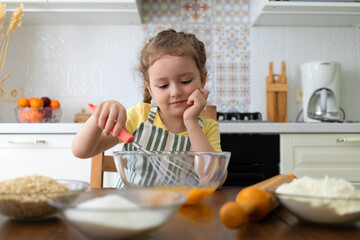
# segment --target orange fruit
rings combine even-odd
[[[22,122],[28,123],[33,122],[42,122],[43,118],[43,115],[39,109],[35,108],[29,108],[25,109],[22,109],[19,114],[19,121]]]
[[[30,101],[30,107],[33,108],[42,108],[44,105],[43,101],[39,98],[31,98]]]
[[[54,100],[54,99],[50,101],[50,107],[53,108],[60,108],[60,106],[61,106],[59,101],[58,100]]]
[[[227,202],[221,207],[219,215],[220,215],[220,218],[224,225],[230,228],[237,228],[241,226],[245,221],[246,217],[243,208],[235,202]]]
[[[32,111],[31,110],[30,115],[29,117],[32,123],[33,122],[41,122],[43,119],[43,115],[41,111],[42,110],[36,109],[31,109]]]
[[[29,99],[25,98],[20,98],[17,102],[17,107],[20,108],[28,107],[30,106],[30,102]]]

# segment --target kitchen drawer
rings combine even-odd
[[[38,135],[34,134],[6,134],[4,135],[0,135],[0,148],[71,148],[72,140],[74,136],[73,134],[42,134]]]
[[[280,173],[292,173],[299,177],[304,176],[309,176],[322,178],[327,175],[334,177],[343,178],[349,181],[356,182],[360,182],[360,134],[282,134],[280,142],[281,146],[281,152]]]
[[[71,146],[74,134],[43,134],[39,135],[33,134],[0,134],[0,181],[28,175],[37,174],[51,177],[57,179],[69,179],[80,180],[90,182],[91,159],[79,159],[73,156]]]

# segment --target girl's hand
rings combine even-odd
[[[209,91],[205,89],[201,88],[202,89],[198,89],[194,90],[187,100],[187,104],[191,105],[184,111],[184,113],[183,118],[185,123],[192,120],[196,122],[197,123],[199,115],[203,110],[205,107],[207,103],[207,99],[209,94]]]
[[[116,101],[111,100],[100,103],[97,107],[94,114],[93,115],[99,127],[103,129],[103,134],[107,136],[110,135],[112,129],[112,136],[116,137],[120,132],[121,129],[125,126],[126,120],[126,110],[123,106],[123,105]]]

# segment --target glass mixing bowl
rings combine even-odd
[[[185,194],[188,198],[185,204],[186,205],[199,203],[210,195],[222,184],[225,179],[228,165],[231,153],[229,152],[154,152],[150,154],[146,154],[141,152],[124,152],[118,151],[114,153],[114,161],[122,182],[116,187],[123,187],[127,189],[142,188],[155,188],[157,189],[177,191]]]

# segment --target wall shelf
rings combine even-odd
[[[255,1],[251,1],[251,6],[252,26],[338,26],[349,27],[360,26],[360,2],[298,2],[278,1],[259,0]]]
[[[136,24],[141,24],[141,20],[138,5],[136,0],[88,1],[59,1],[57,0],[53,1],[49,0],[48,2],[40,1],[24,2],[23,19],[23,24],[82,24],[80,25],[87,24],[108,24],[112,25],[129,24],[129,25]],[[19,4],[19,2],[10,1],[12,2],[6,2],[6,12],[13,12]]]

